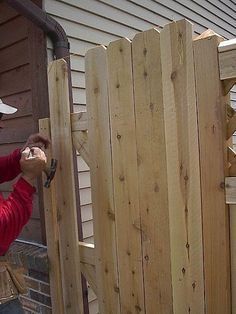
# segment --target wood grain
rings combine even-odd
[[[166,25],[161,32],[161,55],[164,109],[166,141],[168,193],[169,207],[171,254],[171,264],[173,295],[173,309],[174,313],[205,313],[204,296],[203,264],[201,198],[199,159],[199,151],[194,73],[192,38],[192,26],[190,22],[183,20]]]
[[[50,189],[43,189],[44,208],[45,220],[45,224],[47,243],[47,250],[49,262],[50,293],[52,302],[52,314],[62,314],[64,313],[62,289],[62,279],[60,258],[59,249],[59,239],[57,217],[58,215],[56,205],[55,183],[53,180],[50,185]],[[39,129],[41,134],[49,138],[50,138],[50,118],[39,120]],[[49,147],[46,152],[49,164],[52,157],[51,150]]]
[[[194,55],[196,87],[198,118],[199,137],[200,149],[200,164],[201,178],[202,200],[204,258],[205,288],[205,293],[206,313],[225,314],[231,313],[230,286],[230,263],[229,240],[229,212],[228,207],[225,203],[224,186],[224,181],[228,171],[226,134],[227,104],[229,100],[228,96],[223,97],[223,90],[222,83],[219,78],[218,51],[218,46],[222,38],[214,34],[206,38],[194,41]]]
[[[114,188],[115,218],[116,227],[117,247],[118,264],[119,274],[119,285],[121,304],[121,313],[145,313],[144,300],[143,274],[142,261],[141,226],[139,202],[138,196],[139,192],[138,185],[138,173],[134,107],[132,66],[131,45],[130,41],[126,38],[110,43],[107,49],[108,57],[109,100],[111,131],[112,157]]]
[[[88,52],[85,59],[86,75],[86,86],[88,125],[88,141],[90,164],[93,208],[95,249],[96,255],[95,261],[96,265],[97,293],[99,305],[99,313],[103,314],[110,313],[120,313],[120,300],[118,280],[117,258],[116,247],[115,214],[113,194],[113,184],[112,163],[111,140],[109,116],[108,91],[107,57],[105,47],[101,46],[93,49]]]
[[[142,250],[146,313],[155,313],[164,314],[173,312],[171,273],[170,235],[169,224],[167,173],[166,147],[164,117],[164,109],[162,91],[161,59],[160,52],[160,33],[156,30],[152,30],[140,33],[135,36],[132,42],[134,84],[135,111],[136,133],[137,145],[139,197],[141,220],[142,240]]]
[[[62,59],[50,63],[48,70],[50,116],[52,147],[53,157],[57,159],[59,163],[55,179],[55,198],[58,215],[59,239],[62,279],[62,285],[64,308],[65,313],[69,314],[76,313],[83,313],[83,308],[81,282],[80,263],[77,263],[80,259],[78,247],[78,233],[76,205],[75,186],[71,129],[70,116],[69,89],[68,88],[68,67],[66,62]]]

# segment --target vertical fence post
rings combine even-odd
[[[184,313],[193,313],[204,314],[204,304],[203,258],[202,237],[201,196],[199,162],[199,149],[197,125],[196,98],[195,91],[194,70],[192,36],[192,24],[185,20],[167,24],[161,32],[161,54],[163,89],[163,95],[165,122],[167,166],[168,198],[169,202],[171,262],[173,297],[173,310],[175,314]]]
[[[52,314],[64,314],[63,299],[62,291],[61,272],[58,237],[57,212],[56,204],[55,199],[55,182],[51,181],[50,189],[44,189],[43,193],[44,199],[44,205],[45,221],[47,244],[47,248],[49,263],[50,291],[52,308]],[[39,120],[39,130],[41,134],[46,136],[50,139],[50,118]],[[48,165],[50,166],[50,161],[52,157],[50,146],[47,150]]]
[[[160,51],[160,34],[157,30],[153,29],[152,30],[140,33],[135,36],[132,42],[135,109],[135,118],[137,146],[139,198],[140,207],[142,238],[142,249],[143,269],[145,296],[145,305],[147,314],[155,313],[164,314],[173,312],[171,276],[170,240],[168,201],[167,170],[165,129],[164,120],[164,109],[162,91],[162,77]]]
[[[119,272],[119,283],[121,306],[121,313],[145,313],[142,260],[141,225],[139,201],[137,153],[135,123],[132,63],[131,42],[126,38],[110,43],[107,49],[108,65],[109,91],[109,102],[111,133],[114,194],[115,214],[117,245],[117,253]]]
[[[229,216],[228,207],[225,202],[224,182],[228,167],[227,156],[226,127],[226,105],[228,102],[228,96],[223,97],[223,87],[219,77],[218,52],[217,48],[219,43],[223,39],[216,35],[210,35],[205,38],[202,36],[198,39],[194,41],[194,55],[196,87],[198,118],[199,139],[200,147],[200,159],[202,202],[203,228],[204,238],[204,265],[205,281],[206,313],[223,314],[231,314],[230,293],[230,261],[229,238]]]
[[[68,72],[67,63],[62,58],[51,63],[48,68],[49,92],[50,121],[51,127],[52,151],[53,155],[58,161],[58,167],[55,179],[55,201],[58,215],[59,247],[61,262],[62,284],[64,311],[68,314],[83,314],[83,307],[81,281],[80,264],[80,259],[78,247],[78,236],[77,219],[74,172],[72,149],[72,142],[69,97]]]
[[[89,159],[91,178],[94,226],[94,232],[96,259],[96,275],[99,306],[99,313],[103,314],[110,313],[120,313],[118,278],[116,250],[115,219],[115,214],[113,194],[113,187],[112,164],[111,143],[110,124],[109,117],[108,96],[107,59],[105,47],[100,47],[90,50],[86,55],[86,90],[88,118],[88,145],[90,154]]]

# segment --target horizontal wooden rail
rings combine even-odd
[[[90,160],[89,156],[87,140],[88,139],[87,132],[88,127],[87,112],[79,112],[77,113],[72,113],[71,116],[71,128],[72,134],[73,144],[75,148],[84,160],[88,165],[90,164]]]
[[[223,41],[219,44],[218,48],[219,56],[220,78],[222,80],[224,80],[223,85],[224,83],[225,94],[227,94],[232,87],[236,82],[236,38],[233,39],[224,41]]]
[[[233,136],[233,135],[236,130],[236,113],[235,113],[232,118],[229,119],[227,126],[227,139],[228,139]]]
[[[79,242],[80,262],[81,271],[90,285],[96,295],[97,293],[96,275],[95,264],[95,260],[94,245],[83,242]]]
[[[71,113],[71,126],[72,132],[79,131],[87,131],[88,127],[87,114],[87,112],[78,112],[76,113]]]
[[[221,42],[218,47],[218,51],[221,53],[222,52],[226,52],[234,50],[236,50],[236,38],[228,40],[226,40]]]
[[[236,177],[226,177],[225,180],[225,188],[226,204],[236,204]]]
[[[81,263],[89,264],[90,265],[95,266],[95,261],[94,246],[95,245],[83,242],[79,242],[80,260]]]

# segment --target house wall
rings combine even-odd
[[[230,0],[181,0],[177,1],[173,0],[109,0],[44,0],[44,7],[46,11],[62,25],[68,36],[71,47],[71,60],[73,93],[74,111],[86,111],[84,66],[84,57],[87,50],[101,44],[106,45],[110,42],[123,37],[133,38],[136,33],[154,27],[160,29],[166,24],[174,20],[185,18],[194,23],[194,31],[196,35],[201,33],[209,27],[226,39],[236,37],[236,24],[235,20],[236,8],[236,4]],[[78,161],[80,192],[84,240],[87,242],[93,242],[93,234],[92,209],[89,168],[79,155]],[[98,312],[94,294],[90,290],[89,297],[90,301],[91,313],[96,313]],[[52,61],[52,45],[48,39],[48,61]],[[232,94],[232,105],[236,105],[236,89],[234,88]]]
[[[3,2],[0,5],[0,96],[4,101],[17,107],[19,112],[8,117],[4,116],[5,122],[4,129],[1,130],[0,145],[0,155],[7,154],[17,147],[21,147],[29,135],[38,131],[38,117],[48,116],[48,106],[44,98],[47,91],[45,77],[42,84],[41,82],[43,73],[42,67],[44,67],[46,76],[46,66],[45,62],[46,49],[45,45],[44,34],[30,22],[16,12]],[[40,221],[42,210],[42,204],[40,195],[40,188],[38,188],[34,203],[34,207],[32,216],[29,222],[22,232],[20,238],[41,243],[43,234]],[[12,189],[13,182],[9,182],[0,186],[0,188],[6,197]],[[41,0],[35,0],[34,2],[41,6]]]

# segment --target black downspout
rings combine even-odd
[[[6,3],[13,8],[22,15],[28,19],[36,25],[43,30],[46,35],[49,36],[53,43],[54,53],[54,59],[65,58],[68,64],[69,84],[69,89],[70,105],[71,113],[73,110],[73,106],[72,87],[71,80],[70,57],[70,47],[68,39],[66,33],[60,24],[54,19],[30,0],[5,0]],[[82,226],[80,203],[79,190],[77,162],[76,156],[76,152],[74,151],[75,178],[76,192],[76,196],[78,223],[78,227],[79,237],[80,241],[83,241]],[[83,297],[84,313],[89,314],[87,284],[85,279],[82,274],[82,285]]]
[[[70,47],[69,46],[69,42],[66,34],[64,30],[60,24],[54,19],[30,0],[5,0],[6,3],[32,22],[45,32],[45,34],[49,36],[53,42],[55,59],[58,59],[68,57],[70,53],[69,52]]]

